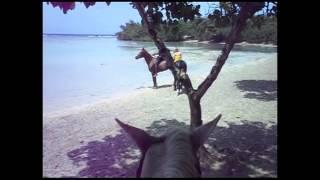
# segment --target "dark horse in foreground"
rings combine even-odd
[[[152,136],[143,130],[124,123],[117,119],[116,121],[128,134],[134,141],[140,150],[142,155],[140,159],[139,166],[136,173],[137,177],[153,177],[157,178],[161,177],[172,178],[195,177],[201,177],[200,158],[199,160],[198,152],[199,148],[203,145],[216,126],[221,117],[220,113],[214,120],[193,130],[177,128],[173,127],[169,129],[160,136]]]
[[[155,57],[154,57],[143,48],[142,48],[138,55],[135,58],[137,59],[144,58],[148,66],[148,68],[151,73],[151,74],[153,81],[154,88],[157,88],[157,81],[155,75],[156,74],[155,70],[156,63],[157,61]],[[176,74],[181,71],[182,71],[186,72],[187,68],[187,66],[185,62],[181,60],[181,61],[179,64],[179,66],[174,66],[173,71],[175,71],[174,74],[174,84],[173,82],[174,90],[176,90],[177,89],[177,85],[179,89],[177,78],[175,74]],[[165,60],[161,61],[158,66],[157,68],[157,72],[161,72],[170,69],[169,63],[168,62],[166,58]]]

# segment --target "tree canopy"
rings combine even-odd
[[[157,32],[160,39],[166,42],[173,41],[194,40],[216,42],[216,43],[225,42],[228,35],[231,29],[231,23],[226,24],[223,26],[217,26],[215,21],[213,21],[208,18],[197,17],[193,21],[189,21],[185,22],[182,20],[178,20],[176,24],[161,24],[156,27]],[[277,44],[277,18],[268,16],[254,16],[248,20],[237,42],[245,41],[249,43],[270,43]],[[132,20],[120,26],[122,31],[116,33],[118,39],[121,40],[149,41],[152,41],[148,33],[141,23],[133,22]],[[259,24],[255,23],[259,18]]]
[[[189,2],[134,2],[128,3],[135,9],[137,9],[137,4],[141,5],[146,11],[150,18],[155,24],[164,23],[172,24],[170,23],[177,23],[177,19],[181,19],[185,21],[189,20],[193,20],[197,17],[201,16],[200,11],[200,5],[195,5]],[[243,2],[220,2],[214,6],[209,7],[213,7],[210,11],[207,16],[208,18],[216,21],[218,26],[223,24],[230,23],[230,19],[238,14],[241,8],[245,3]],[[268,16],[277,16],[277,8],[278,2],[272,2],[268,1],[266,2],[259,2],[251,3],[251,6],[256,6],[259,10],[263,8],[265,9],[264,13]],[[47,2],[48,4],[51,3],[53,7],[58,7],[66,14],[69,10],[74,10],[76,3],[74,2]],[[95,5],[96,2],[82,2],[86,8]],[[105,1],[108,6],[111,4],[111,1]],[[271,8],[268,7],[272,4]]]

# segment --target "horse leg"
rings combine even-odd
[[[174,70],[172,71],[174,79],[173,85],[174,89],[175,92],[177,88],[177,86],[178,80],[177,82],[178,72],[177,70],[174,66]]]
[[[157,81],[155,76],[153,75],[155,74],[152,74],[153,84],[154,85],[153,88],[157,88]]]
[[[178,91],[181,92],[182,87],[182,83],[180,78],[178,84]]]
[[[178,83],[176,76],[174,76],[174,81],[173,85],[174,87],[174,91],[176,91],[177,87],[177,81]]]
[[[158,68],[158,60],[154,65],[154,72],[153,76],[156,77],[157,76]]]
[[[180,69],[176,68],[175,67],[176,72],[175,70],[174,83],[174,90],[175,92],[178,88],[178,92],[179,90],[180,76]]]

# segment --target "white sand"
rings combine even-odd
[[[172,86],[155,90],[150,88],[140,89],[130,95],[102,101],[92,105],[63,112],[59,114],[47,115],[43,117],[43,174],[47,177],[76,176],[80,170],[84,168],[87,164],[74,165],[67,155],[67,153],[91,141],[98,141],[107,135],[111,134],[115,135],[120,128],[113,119],[116,117],[125,122],[140,128],[144,129],[156,120],[165,119],[174,119],[189,124],[189,107],[186,95],[177,96],[177,93],[172,90]],[[277,101],[262,101],[255,99],[244,98],[245,92],[241,92],[235,85],[234,81],[243,80],[277,80],[277,57],[267,60],[261,60],[247,64],[234,66],[227,68],[223,68],[218,78],[203,97],[202,102],[202,115],[204,123],[213,119],[217,114],[222,113],[222,118],[217,126],[228,126],[227,122],[241,123],[239,119],[251,121],[260,121],[266,123],[277,123]],[[191,77],[195,88],[200,83],[209,72],[204,72],[203,77]]]
[[[248,47],[271,47],[275,48],[278,46],[273,44],[269,44],[259,43],[261,44],[255,43],[242,42],[240,43],[235,43],[235,46]],[[212,42],[208,41],[204,41],[192,40],[187,40],[182,42],[187,43],[196,43],[205,44],[209,44]],[[223,45],[226,43],[212,43],[214,44],[218,44]]]

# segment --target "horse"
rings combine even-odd
[[[175,67],[176,73],[176,77],[174,82],[175,84],[175,86],[178,91],[178,95],[182,94],[185,90],[185,87],[183,87],[183,81],[187,78],[187,73],[186,75],[187,69],[187,65],[183,60],[179,60],[181,61],[176,62]],[[184,88],[183,90],[182,88],[183,88]]]
[[[174,128],[168,130],[161,136],[156,137],[150,135],[143,130],[129,125],[122,122],[116,118],[115,120],[120,126],[134,141],[140,150],[142,155],[139,162],[139,166],[136,173],[136,177],[166,177],[170,178],[189,177],[201,177],[200,161],[197,155],[198,150],[208,138],[210,134],[216,126],[221,117],[220,113],[214,120],[193,130],[188,129]]]
[[[153,82],[153,88],[157,88],[157,80],[155,76],[156,74],[155,69],[156,63],[157,61],[155,57],[154,57],[143,48],[142,48],[138,54],[135,58],[135,59],[139,59],[143,57],[144,58],[146,63],[148,66],[148,68],[151,73],[152,78]],[[174,75],[177,71],[177,67],[173,67],[172,69],[167,60],[163,60],[163,61],[159,63],[157,68],[157,72],[160,72],[165,71],[169,69],[173,71],[172,72]],[[174,80],[173,87],[174,85],[174,90],[176,90],[177,79],[175,74],[174,76]]]

